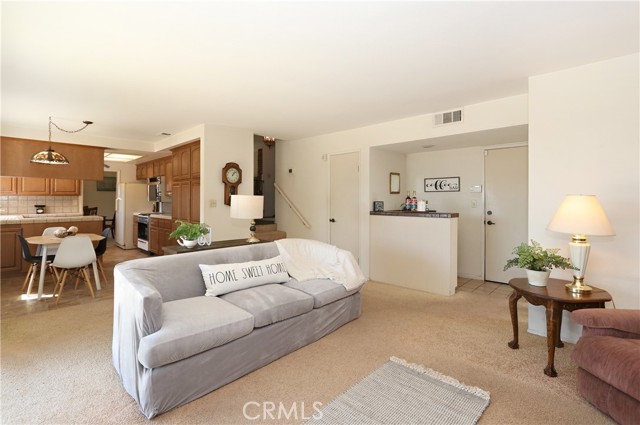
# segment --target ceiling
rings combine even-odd
[[[2,2],[2,129],[46,130],[48,116],[66,129],[80,128],[82,119],[96,122],[82,133],[90,136],[128,142],[132,149],[163,140],[162,132],[175,133],[203,124],[248,128],[257,134],[291,140],[435,112],[527,92],[527,77],[637,52],[639,48],[639,2],[270,2],[155,2],[145,1],[55,2]]]

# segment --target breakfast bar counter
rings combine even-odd
[[[422,212],[394,211],[370,212],[370,279],[376,281],[446,296],[454,295],[457,284],[457,257],[458,213],[451,213],[431,211]]]

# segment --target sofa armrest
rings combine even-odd
[[[571,313],[571,318],[577,323],[583,325],[583,335],[608,335],[629,338],[640,339],[640,310],[610,309],[581,309]]]
[[[159,292],[150,284],[143,281],[137,281],[129,272],[125,275],[118,265],[114,268],[114,307],[112,353],[112,361],[115,368],[121,377],[125,388],[137,400],[137,387],[143,372],[143,367],[138,361],[138,351],[141,339],[145,336],[156,332],[162,327],[163,317],[162,307],[163,299]]]

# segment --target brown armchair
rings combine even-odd
[[[575,323],[583,325],[583,332],[571,355],[572,360],[577,364],[577,389],[580,394],[599,409],[621,424],[640,424],[640,310],[594,309],[581,309],[570,314]]]

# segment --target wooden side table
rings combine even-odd
[[[547,287],[531,286],[525,278],[510,279],[509,284],[514,290],[509,299],[509,305],[514,337],[507,345],[513,349],[518,349],[518,324],[517,301],[523,296],[530,304],[546,306],[547,337],[548,359],[544,372],[547,376],[556,377],[557,373],[554,366],[555,347],[560,348],[564,346],[560,338],[560,334],[562,319],[562,310],[572,311],[585,308],[604,308],[607,301],[611,301],[611,295],[606,291],[592,286],[593,291],[584,293],[573,293],[566,290],[565,284],[570,282],[557,279],[549,279]]]

